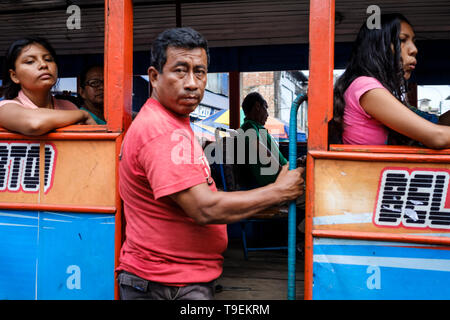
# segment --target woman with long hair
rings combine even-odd
[[[7,51],[4,66],[3,82],[0,88],[0,97],[6,98],[0,102],[0,126],[8,130],[26,135],[41,135],[57,128],[73,124],[97,124],[87,112],[79,109],[69,101],[56,99],[51,94],[52,87],[56,84],[58,77],[58,70],[55,51],[45,39],[37,37],[31,37],[14,41]]]
[[[348,66],[345,71],[336,82],[334,89],[334,111],[333,118],[330,122],[330,143],[337,143],[367,145],[398,144],[406,143],[404,137],[417,141],[428,147],[437,149],[450,148],[450,127],[443,125],[448,123],[450,112],[440,117],[409,108],[406,100],[407,82],[416,66],[418,49],[415,44],[415,34],[411,25],[402,14],[386,14],[381,16],[381,29],[369,29],[365,22],[360,29],[356,40]]]

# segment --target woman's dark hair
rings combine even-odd
[[[345,105],[344,94],[348,87],[357,77],[366,76],[375,78],[400,101],[405,105],[404,96],[406,89],[406,84],[401,57],[401,42],[399,38],[401,26],[401,22],[405,22],[411,25],[407,19],[399,13],[381,14],[381,28],[369,29],[366,23],[362,25],[353,46],[351,57],[348,65],[345,71],[336,82],[334,88],[334,101],[333,118],[329,124],[329,143],[342,143],[343,119]]]
[[[56,62],[57,58],[55,51],[46,39],[39,37],[25,37],[27,38],[19,39],[12,43],[6,52],[4,61],[3,72],[2,85],[0,88],[0,97],[4,97],[6,99],[12,99],[16,98],[18,94],[21,89],[21,86],[13,82],[10,77],[9,71],[10,69],[15,70],[15,63],[24,48],[32,44],[38,44],[44,47],[52,56]]]
[[[209,51],[207,41],[203,36],[192,28],[185,27],[183,28],[176,28],[168,29],[159,34],[154,42],[153,41],[151,52],[151,61],[150,65],[154,67],[161,74],[168,57],[166,53],[168,47],[172,47],[188,49],[202,48],[206,50],[208,65],[209,63]]]

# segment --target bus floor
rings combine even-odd
[[[240,239],[230,239],[228,247],[224,254],[224,262],[223,273],[217,282],[216,289],[216,300],[287,300],[288,271],[288,259],[287,250],[265,251],[252,251],[248,253],[248,260],[245,260]],[[296,264],[296,300],[303,300],[304,296],[304,261],[303,257],[297,257]]]

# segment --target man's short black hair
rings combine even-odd
[[[260,93],[256,92],[251,92],[245,97],[242,104],[242,108],[244,112],[245,115],[248,115],[257,102],[261,104],[262,105],[263,105],[267,102],[265,100]]]
[[[168,47],[172,47],[188,49],[202,48],[206,50],[208,65],[209,63],[209,51],[207,41],[200,33],[189,27],[184,27],[182,28],[176,28],[168,29],[159,34],[154,42],[153,42],[151,50],[151,60],[150,65],[154,67],[159,73],[162,73],[163,67],[167,60],[167,56],[166,52]]]

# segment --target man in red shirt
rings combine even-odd
[[[301,176],[303,169],[289,170],[285,165],[275,183],[261,188],[243,192],[218,192],[211,176],[207,160],[190,127],[189,115],[198,105],[202,99],[206,83],[209,56],[207,42],[199,33],[189,28],[177,28],[167,30],[160,34],[152,45],[152,60],[148,72],[152,90],[151,96],[141,109],[125,136],[119,163],[119,187],[124,206],[124,213],[126,222],[125,241],[121,250],[118,279],[121,299],[212,299],[214,295],[214,281],[222,273],[223,253],[227,246],[226,224],[247,218],[261,210],[284,201],[295,199],[303,193],[304,182]]]

